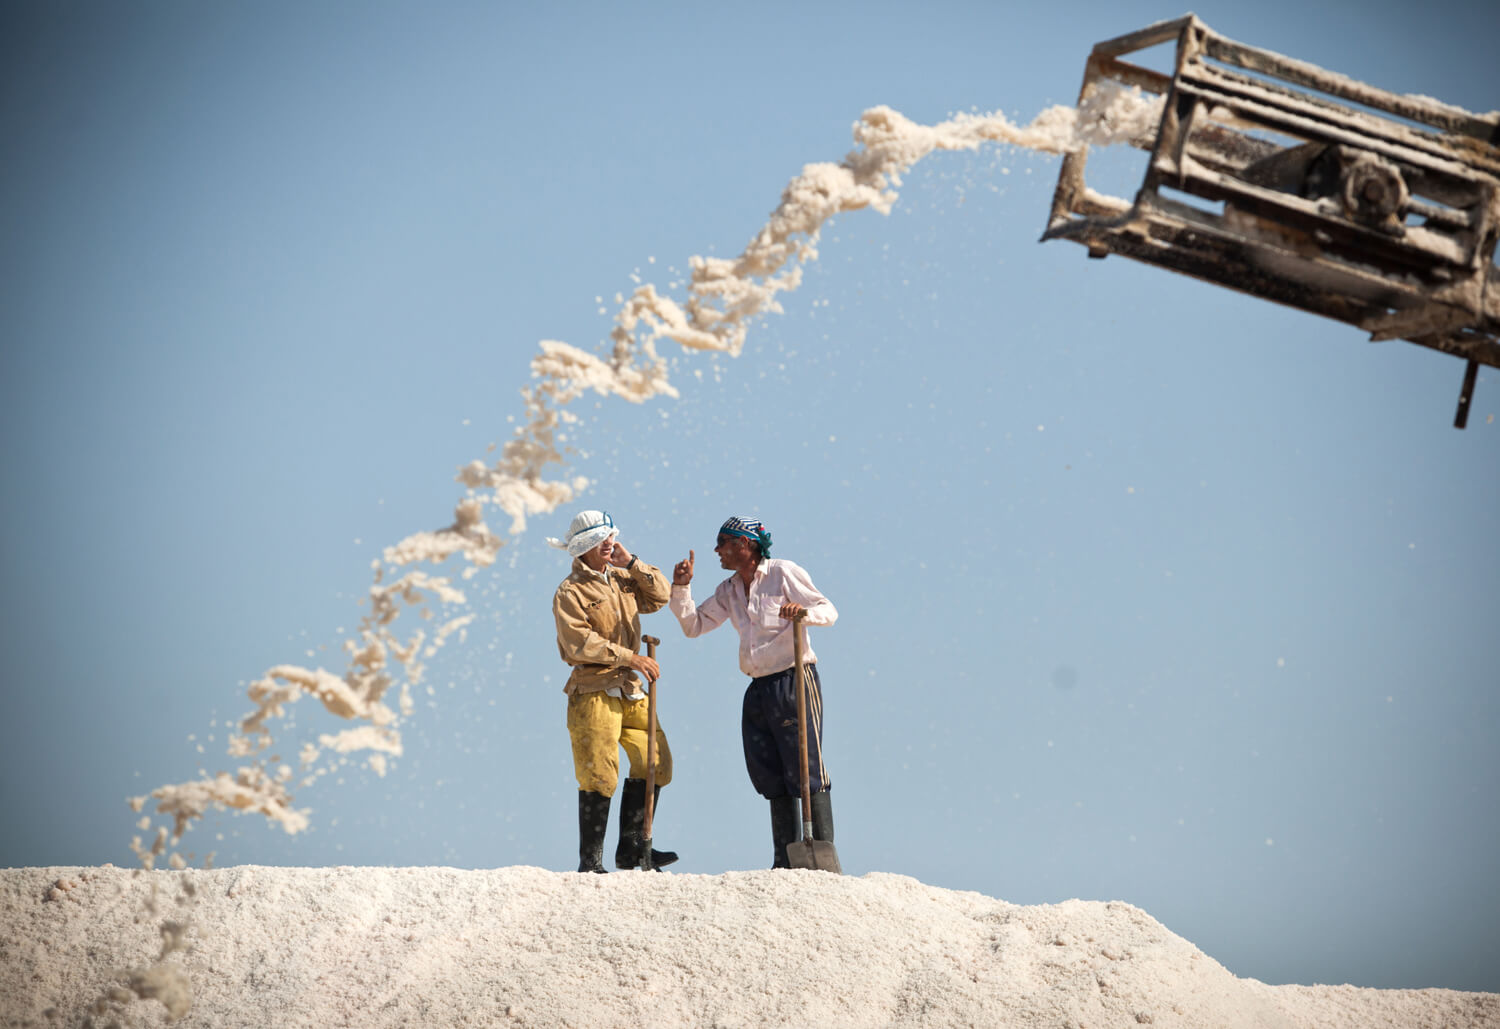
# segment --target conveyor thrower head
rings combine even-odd
[[[1086,104],[1107,80],[1164,98],[1155,137],[1131,141],[1151,154],[1143,183],[1133,202],[1095,192],[1085,185],[1086,148],[1065,156],[1044,239],[1069,239],[1087,246],[1092,257],[1121,254],[1358,326],[1377,340],[1400,338],[1463,358],[1467,364],[1455,425],[1464,427],[1479,363],[1500,368],[1500,272],[1494,261],[1500,226],[1500,112],[1477,115],[1432,99],[1386,92],[1309,64],[1227,40],[1190,15],[1095,45],[1087,63],[1079,105]],[[1121,57],[1176,38],[1175,70],[1170,75],[1126,62]]]

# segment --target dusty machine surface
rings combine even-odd
[[[1191,14],[1095,45],[1087,62],[1080,103],[1108,81],[1164,97],[1156,136],[1131,141],[1151,154],[1144,181],[1132,202],[1096,192],[1085,184],[1086,149],[1064,158],[1044,239],[1068,239],[1085,245],[1093,257],[1120,254],[1345,322],[1369,332],[1371,340],[1404,339],[1466,360],[1455,425],[1465,427],[1479,364],[1500,367],[1500,272],[1494,261],[1500,225],[1500,110],[1478,115],[1429,98],[1391,93],[1299,61],[1225,39]],[[1123,57],[1176,39],[1175,68],[1168,74],[1127,62]]]

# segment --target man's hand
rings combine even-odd
[[[646,677],[648,683],[654,683],[659,677],[659,665],[654,659],[648,656],[638,654],[633,656],[630,663],[632,668]]]
[[[788,620],[796,620],[804,616],[806,612],[806,608],[801,605],[794,603],[787,603],[782,605],[779,612],[781,617]]]
[[[690,584],[693,576],[694,562],[694,551],[690,550],[688,558],[678,562],[674,567],[672,585],[686,586]]]
[[[624,567],[629,564],[633,556],[629,550],[621,543],[617,537],[614,542],[609,560],[612,565],[619,567]]]

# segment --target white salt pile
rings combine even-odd
[[[205,933],[189,928],[183,949],[170,958],[195,984],[178,1026],[806,1027],[1165,1027],[1271,1029],[1454,1029],[1500,1025],[1500,995],[1437,990],[1380,990],[1338,986],[1272,986],[1236,976],[1137,908],[1121,903],[1073,901],[1022,907],[974,893],[932,888],[907,877],[874,872],[859,878],[816,872],[732,872],[716,876],[633,873],[586,875],[522,867],[469,871],[444,868],[276,868],[245,866],[205,871],[130,871],[113,868],[0,870],[0,995],[5,1026],[107,1025],[113,1014],[88,1010],[156,944],[156,924],[139,916],[150,897],[174,895],[190,879]],[[163,1026],[168,1008],[155,1000],[131,1006],[126,1025]]]

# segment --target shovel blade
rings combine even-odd
[[[794,869],[822,870],[842,875],[842,870],[834,844],[829,841],[814,840],[790,842],[786,848],[789,865]]]

